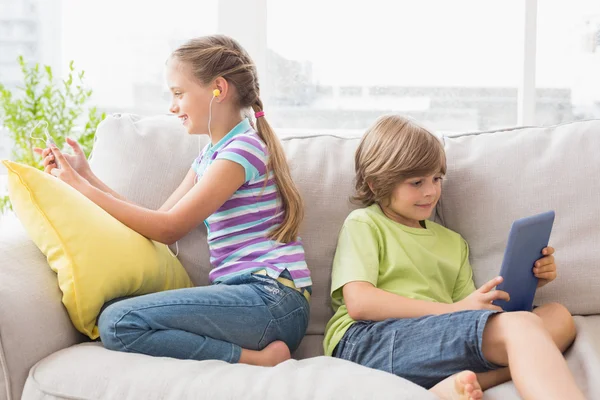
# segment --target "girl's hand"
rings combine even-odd
[[[503,281],[503,277],[498,276],[483,285],[469,296],[458,302],[453,304],[453,312],[468,310],[489,310],[502,311],[502,308],[491,303],[496,300],[502,300],[509,301],[510,297],[507,292],[499,290],[491,290]]]
[[[50,163],[45,169],[46,172],[56,177],[81,192],[88,186],[91,184],[84,178],[71,166],[69,162],[56,146],[52,145],[51,150],[58,161],[61,169],[57,168],[55,163]]]
[[[77,141],[76,141],[67,137],[66,142],[70,145],[73,150],[73,154],[63,154],[63,155],[73,169],[80,175],[86,179],[91,175],[91,169],[87,159],[83,151]],[[34,148],[33,151],[43,157],[43,165],[47,173],[51,169],[56,168],[55,160],[50,148],[43,149],[39,148]]]
[[[547,247],[542,250],[542,253],[544,256],[536,261],[533,270],[534,275],[539,279],[538,288],[543,286],[556,279],[557,275],[557,269],[554,256],[555,249],[551,247]]]

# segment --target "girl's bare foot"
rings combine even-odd
[[[275,341],[266,346],[263,350],[258,351],[243,349],[240,358],[239,363],[262,366],[274,366],[291,358],[291,356],[288,346],[282,341]]]
[[[464,371],[447,378],[429,390],[444,400],[481,400],[483,397],[483,392],[475,374],[471,371]]]

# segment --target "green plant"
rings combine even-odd
[[[70,61],[68,77],[61,81],[55,81],[51,66],[44,65],[42,73],[39,63],[29,66],[23,57],[19,56],[18,61],[24,79],[21,86],[12,92],[0,82],[0,125],[7,129],[13,146],[11,158],[15,161],[42,169],[41,157],[32,151],[34,147],[45,147],[44,142],[29,136],[44,138],[44,130],[39,128],[32,132],[38,121],[47,121],[48,131],[59,148],[63,148],[67,137],[76,138],[88,157],[93,145],[95,132],[99,123],[106,117],[106,113],[99,113],[96,107],[85,108],[85,105],[93,92],[83,86],[84,71],[75,71],[74,62]],[[9,198],[0,196],[0,215],[11,207]]]

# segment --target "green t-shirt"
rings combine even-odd
[[[347,283],[355,281],[366,281],[378,288],[402,296],[415,299],[449,304],[463,299],[475,290],[471,267],[468,260],[468,247],[466,242],[459,234],[430,221],[425,221],[426,228],[412,228],[389,219],[381,210],[377,203],[366,208],[355,210],[347,218],[341,230],[332,269],[332,285],[331,289],[332,303],[335,313],[327,325],[324,343],[325,355],[332,355],[333,351],[349,327],[355,322],[348,314],[343,298],[342,287]]]

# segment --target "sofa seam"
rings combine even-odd
[[[29,379],[30,377],[33,383],[37,386],[38,390],[46,395],[58,397],[62,399],[71,400],[89,400],[89,398],[80,397],[76,397],[57,392],[54,392],[44,387],[40,383],[35,377],[34,375],[37,369],[38,365],[36,363],[31,369],[29,375]]]
[[[7,400],[11,400],[12,398],[12,392],[11,387],[10,376],[8,372],[8,368],[5,354],[4,353],[4,347],[2,343],[2,337],[0,334],[0,365],[6,384],[6,390]]]
[[[573,124],[578,123],[596,121],[600,121],[600,119],[593,119],[589,119],[581,120],[565,122],[557,124],[545,126],[535,125],[527,125],[508,128],[502,128],[493,130],[481,131],[474,131],[455,134],[445,134],[441,136],[444,138],[452,139],[472,136],[477,136],[486,134],[490,134],[502,132],[510,132],[519,130],[536,128],[539,129],[550,129]],[[445,139],[444,142],[445,145]]]
[[[328,137],[345,140],[343,141],[358,140],[363,136],[344,136],[326,133],[327,134],[322,134],[300,135],[294,135],[282,137],[279,139],[282,141],[288,141],[296,139],[304,139],[321,138]]]

